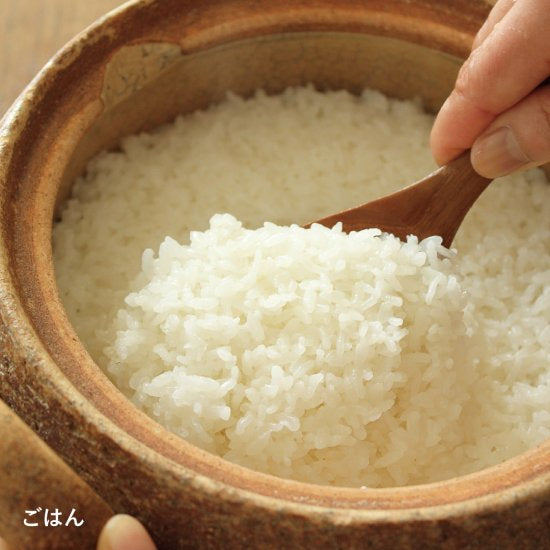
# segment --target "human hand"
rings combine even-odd
[[[97,550],[156,550],[156,547],[146,530],[135,518],[124,514],[119,514],[110,518],[103,528],[100,534],[97,545]],[[0,537],[0,550],[9,550],[7,544]]]
[[[124,514],[119,514],[110,518],[103,528],[98,539],[97,550],[156,550],[156,547],[151,538],[141,523],[134,518]]]
[[[491,178],[550,162],[550,35],[550,4],[548,0],[499,0],[475,38],[470,56],[461,68],[453,91],[439,112],[431,132],[431,146],[434,157],[439,164],[445,164],[470,147],[473,167],[482,175]]]

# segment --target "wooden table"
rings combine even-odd
[[[71,38],[90,24],[101,15],[121,4],[123,0],[0,0],[0,72],[2,76],[0,82],[0,118],[27,84],[54,53]]]

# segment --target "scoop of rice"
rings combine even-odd
[[[339,226],[330,229],[317,225],[308,230],[297,226],[283,227],[268,223],[258,230],[245,229],[232,215],[215,215],[206,232],[192,232],[189,246],[166,237],[156,259],[150,249],[143,254],[142,271],[116,322],[117,338],[107,352],[110,372],[139,405],[173,431],[197,445],[243,465],[277,475],[325,483],[349,484],[351,479],[361,480],[363,484],[400,483],[422,478],[440,453],[442,461],[456,438],[456,426],[472,380],[464,358],[468,328],[464,315],[464,293],[439,236],[419,241],[411,236],[405,243],[376,229],[344,234]],[[424,449],[431,448],[429,462]]]

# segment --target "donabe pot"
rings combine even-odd
[[[152,128],[177,116],[222,100],[227,90],[247,96],[260,87],[273,94],[291,86],[312,83],[319,89],[347,89],[355,93],[368,86],[398,98],[422,97],[426,108],[436,111],[452,88],[458,69],[491,6],[480,0],[285,0],[143,0],[127,3],[74,39],[45,67],[8,112],[2,123],[0,169],[1,248],[0,279],[1,351],[0,396],[91,488],[100,504],[81,504],[92,528],[82,544],[91,546],[101,524],[112,510],[135,514],[149,528],[160,548],[394,548],[405,547],[486,548],[492,546],[542,548],[550,535],[550,442],[495,467],[444,482],[396,489],[358,489],[318,486],[284,480],[236,466],[186,443],[137,410],[112,384],[87,354],[67,319],[55,286],[51,250],[52,224],[60,203],[69,195],[71,183],[97,151],[116,146],[122,136]],[[23,492],[9,497],[12,510],[29,505]],[[36,539],[33,548],[54,548]],[[11,526],[12,539],[26,537]],[[60,489],[73,487],[65,477]]]

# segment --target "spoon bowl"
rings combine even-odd
[[[473,204],[492,180],[480,176],[473,168],[470,161],[470,152],[468,151],[419,181],[396,192],[375,200],[321,219],[306,226],[308,227],[315,223],[330,227],[341,221],[344,231],[349,232],[375,227],[385,232],[393,234],[403,240],[410,234],[416,235],[420,240],[435,234],[442,237],[444,246],[449,247],[462,221]]]

